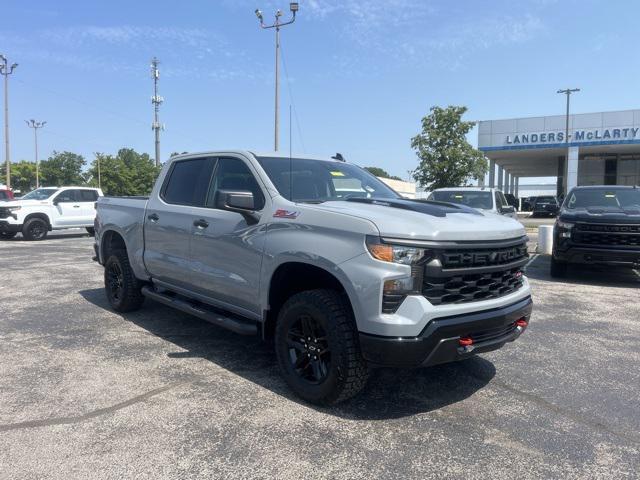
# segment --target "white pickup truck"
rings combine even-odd
[[[51,187],[39,188],[18,199],[2,203],[0,207],[0,239],[9,239],[15,237],[20,231],[26,240],[43,240],[51,230],[74,228],[85,228],[89,234],[94,234],[95,203],[103,194],[101,190],[96,188],[69,186],[71,187]]]

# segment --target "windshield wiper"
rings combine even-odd
[[[315,204],[321,204],[325,202],[324,200],[294,200],[295,203]]]

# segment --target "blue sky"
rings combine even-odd
[[[403,178],[417,163],[409,143],[431,105],[467,104],[469,120],[555,114],[564,112],[564,98],[555,93],[558,88],[578,86],[583,90],[572,98],[572,111],[583,112],[637,108],[640,65],[637,32],[640,1],[562,0],[438,1],[416,0],[302,0],[297,23],[282,30],[282,45],[288,76],[282,75],[281,149],[288,149],[290,86],[300,126],[293,125],[293,153],[333,154],[338,151],[357,164],[380,166]],[[123,1],[37,1],[3,3],[0,51],[20,65],[10,79],[12,160],[33,159],[32,133],[23,121],[32,118],[49,122],[41,132],[41,152],[47,155],[53,150],[71,150],[92,158],[92,152],[113,152],[124,146],[153,154],[150,60],[155,55],[162,61],[160,92],[166,99],[161,109],[163,156],[173,151],[196,151],[222,148],[273,149],[273,31],[261,31],[253,11],[261,7],[268,22],[277,7],[288,12],[288,2],[271,0]]]

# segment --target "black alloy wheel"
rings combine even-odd
[[[107,280],[106,284],[107,288],[107,294],[112,302],[119,303],[123,297],[124,283],[124,276],[120,265],[116,262],[111,262],[108,266],[106,274]]]
[[[307,314],[302,314],[289,328],[287,334],[287,343],[289,360],[293,369],[302,380],[316,385],[322,383],[328,376],[331,365],[331,354],[326,333],[319,322]]]

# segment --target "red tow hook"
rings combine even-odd
[[[521,333],[527,328],[528,324],[527,320],[524,317],[519,319],[515,322],[516,329],[517,328],[520,332]]]
[[[466,353],[468,353],[474,350],[475,348],[473,345],[474,342],[472,338],[468,337],[460,337],[458,341],[462,351]]]

